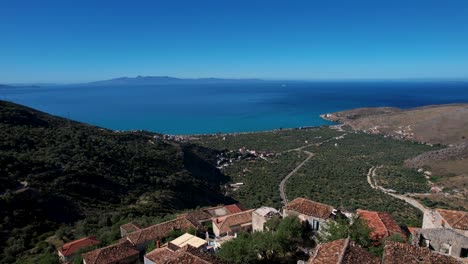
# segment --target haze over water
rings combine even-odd
[[[0,99],[7,100],[26,105],[52,114],[103,127],[118,130],[144,130],[172,134],[199,134],[204,133],[257,131],[306,126],[317,126],[331,123],[320,118],[319,114],[360,107],[370,107],[387,106],[408,108],[434,104],[457,103],[468,102],[468,82],[443,81],[431,82],[392,82],[271,82],[224,84],[190,85],[115,86],[58,86],[31,88],[0,89]]]

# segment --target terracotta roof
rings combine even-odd
[[[407,227],[410,234],[413,235],[414,235],[414,232],[418,230],[419,230],[419,228],[413,227]]]
[[[206,208],[202,210],[209,214],[213,217],[219,217],[224,216],[230,214],[237,213],[245,210],[244,209],[240,204],[233,204],[229,205],[222,205],[214,207]]]
[[[173,220],[154,225],[143,229],[138,230],[132,233],[128,234],[127,238],[133,245],[137,245],[148,241],[152,241],[162,239],[168,236],[172,230],[181,230],[186,231],[196,228],[196,226],[185,218],[178,218]]]
[[[134,248],[128,241],[121,243],[112,245],[102,248],[86,253],[82,255],[84,261],[88,264],[111,264],[116,263],[130,257],[139,256],[139,251]]]
[[[209,213],[203,210],[198,210],[194,211],[178,215],[177,218],[185,218],[191,222],[193,223],[191,224],[197,225],[197,226],[201,224],[201,222],[210,221],[212,217]]]
[[[173,251],[166,247],[156,249],[145,255],[146,258],[156,263],[161,264],[218,264],[222,263],[219,259],[209,254],[205,253],[198,249],[189,246],[185,246],[175,251]]]
[[[308,264],[373,264],[378,264],[379,262],[378,258],[377,258],[348,239],[341,239],[333,241],[318,246],[313,256],[309,259]]]
[[[427,248],[423,247],[413,246],[412,245],[395,242],[387,241],[384,250],[383,255],[382,264],[399,264],[403,263],[408,264],[457,264],[462,263],[452,257],[433,252]]]
[[[220,217],[213,219],[213,223],[217,226],[221,234],[226,233],[231,231],[231,227],[233,226],[251,223],[252,221],[252,212],[255,210],[253,209],[245,211],[239,213],[231,214],[226,216]]]
[[[124,230],[128,233],[130,233],[141,229],[141,228],[138,224],[131,222],[120,226],[120,228]]]
[[[371,239],[375,240],[379,240],[386,237],[390,236],[394,234],[398,234],[405,238],[406,238],[406,235],[396,222],[391,216],[390,214],[383,212],[368,211],[359,209],[358,208],[357,213],[361,219],[365,220],[367,224],[372,230],[370,236]]]
[[[100,244],[100,241],[96,240],[97,239],[93,236],[91,237],[87,237],[76,240],[65,244],[59,248],[58,249],[58,250],[62,255],[66,257],[72,255],[78,251],[79,250],[88,247]]]
[[[331,215],[334,209],[334,208],[328,205],[316,202],[303,198],[296,198],[287,204],[284,208],[290,210],[295,211],[297,212],[305,215],[317,217],[323,219],[328,219]]]
[[[441,209],[436,209],[436,210],[447,223],[453,228],[465,230],[468,230],[468,212],[451,210]]]

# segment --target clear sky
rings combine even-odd
[[[289,79],[408,78],[468,78],[468,0],[354,0],[332,1],[310,0],[298,1],[212,0],[129,1],[9,0],[0,0],[0,83],[37,82],[78,82],[139,75],[166,75],[180,77],[213,77]]]

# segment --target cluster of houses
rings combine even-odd
[[[373,263],[393,264],[404,263],[468,263],[468,212],[437,209],[431,217],[425,217],[423,228],[410,228],[405,232],[388,213],[360,210],[355,213],[342,212],[328,205],[297,197],[282,208],[282,212],[270,207],[246,210],[240,204],[224,205],[201,209],[178,215],[176,219],[143,228],[133,222],[120,226],[121,238],[117,243],[82,254],[83,264],[111,264],[134,263],[155,264],[184,263],[224,263],[212,253],[221,248],[223,243],[235,238],[239,232],[262,232],[266,230],[265,223],[275,217],[297,216],[303,223],[309,224],[314,233],[322,230],[327,224],[338,216],[347,217],[354,215],[364,220],[371,230],[370,236],[373,241],[382,241],[391,236],[398,235],[405,239],[411,236],[411,243],[386,242],[382,258],[377,258],[348,238],[320,244],[312,250],[309,259],[297,262],[313,264],[346,263],[350,264]],[[85,247],[98,246],[99,242],[93,237],[87,237],[66,244],[58,249],[58,253],[63,262],[68,262]],[[170,241],[166,240],[174,230],[184,234]],[[154,245],[154,250],[145,252],[149,245]]]

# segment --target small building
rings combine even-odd
[[[83,264],[139,264],[139,251],[128,241],[123,242],[119,243],[91,251],[82,255],[83,259]]]
[[[171,232],[177,230],[185,231],[186,232],[192,229],[194,230],[198,227],[186,218],[182,217],[169,221],[158,224],[145,228],[138,230],[127,235],[127,239],[132,245],[136,247],[138,251],[143,252],[150,243],[159,241],[170,235]]]
[[[196,226],[200,226],[200,227],[208,223],[211,223],[212,216],[209,213],[204,210],[196,210],[194,211],[193,211],[178,215],[177,218],[185,218],[190,221],[190,222]]]
[[[324,226],[326,226],[327,221],[332,218],[336,218],[335,217],[338,211],[331,206],[324,204],[316,202],[303,198],[296,198],[287,204],[283,209],[283,217],[292,216],[296,216],[303,222],[307,222],[311,226],[313,231],[318,231]]]
[[[203,209],[203,211],[204,211],[213,217],[219,217],[226,216],[226,215],[238,213],[244,211],[244,208],[239,204],[233,204],[229,205],[222,205],[214,207]]]
[[[457,232],[465,236],[468,236],[468,212],[452,210],[440,209],[435,209],[429,214],[424,214],[423,223],[423,228],[451,228]]]
[[[370,229],[371,229],[370,238],[375,241],[379,241],[387,237],[394,235],[399,235],[406,240],[406,235],[390,214],[383,212],[369,211],[358,209],[357,212],[358,217],[366,222]]]
[[[131,222],[120,226],[120,231],[121,237],[125,237],[130,233],[140,230],[141,228],[138,224]]]
[[[201,250],[187,245],[181,248],[175,248],[177,249],[167,247],[157,248],[144,256],[144,264],[178,264],[182,263],[193,264],[223,264],[219,259],[212,255],[204,252]]]
[[[461,262],[453,257],[435,253],[428,249],[429,248],[415,246],[407,244],[397,242],[387,241],[385,245],[381,264],[418,264],[422,263],[427,264],[460,264]]]
[[[191,234],[187,233],[185,233],[185,234],[169,242],[169,244],[176,247],[181,248],[187,245],[188,245],[194,248],[201,248],[207,244],[207,241]]]
[[[271,207],[263,207],[256,209],[252,214],[252,227],[253,231],[258,231],[263,232],[264,230],[264,224],[269,220],[276,217],[280,218],[281,216],[280,212],[277,210]]]
[[[415,228],[413,231],[412,241],[412,245],[426,247],[433,251],[459,258],[468,258],[468,237],[461,234],[452,229],[448,228],[443,228],[425,229]]]
[[[244,211],[216,218],[213,218],[213,233],[218,237],[228,235],[234,235],[241,231],[252,231],[252,214],[254,210],[250,210]]]
[[[92,236],[91,237],[87,237],[83,238],[73,241],[67,243],[58,248],[57,251],[59,257],[62,262],[71,262],[80,250],[95,246],[100,244],[100,241],[96,240],[96,237]]]
[[[348,238],[349,239],[341,239],[318,245],[312,254],[312,255],[306,264],[378,264],[380,263],[379,259],[352,241]]]

